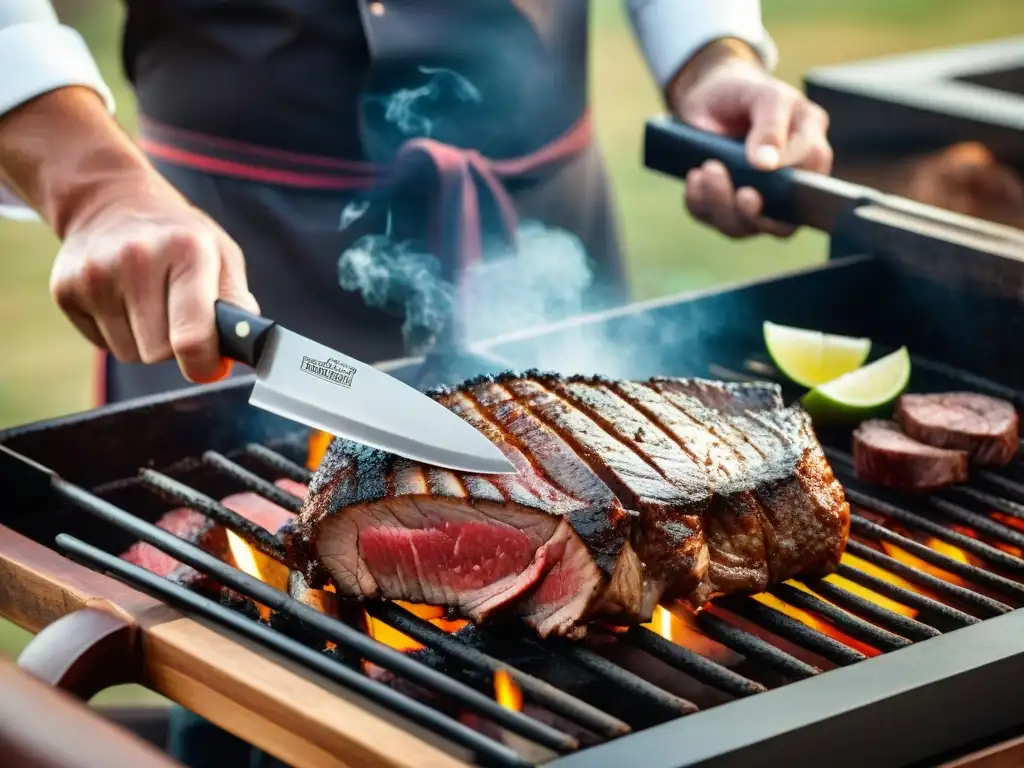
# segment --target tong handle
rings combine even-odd
[[[776,220],[800,226],[793,202],[795,183],[793,170],[789,168],[767,171],[756,168],[748,161],[744,144],[733,139],[698,129],[669,117],[659,117],[646,121],[644,148],[644,163],[647,168],[684,180],[689,171],[698,168],[708,160],[717,160],[723,163],[730,173],[735,187],[752,187],[762,195],[765,215]]]
[[[218,299],[215,303],[215,318],[220,352],[221,356],[251,367],[255,368],[269,337],[270,332],[277,323],[272,320],[255,314],[228,302]]]

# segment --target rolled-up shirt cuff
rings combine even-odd
[[[112,93],[104,81],[84,39],[76,30],[65,25],[42,22],[26,22],[0,28],[0,117],[36,97],[56,89],[69,86],[81,86],[90,88],[99,94],[112,115],[116,109]],[[37,220],[38,216],[12,192],[0,183],[0,218],[21,220]]]
[[[628,15],[645,59],[658,85],[664,89],[687,61],[703,47],[716,39],[735,38],[749,44],[757,53],[768,69],[773,70],[777,64],[778,50],[763,25],[759,0],[627,0]]]

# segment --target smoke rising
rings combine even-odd
[[[430,77],[428,82],[417,88],[401,89],[386,96],[368,97],[368,101],[384,104],[384,120],[393,125],[407,137],[429,137],[435,134],[438,121],[451,110],[449,98],[464,104],[479,104],[481,97],[479,90],[466,78],[451,69],[420,66],[417,71]],[[435,112],[439,117],[427,116]]]

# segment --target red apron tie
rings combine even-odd
[[[474,150],[463,149],[430,139],[412,139],[402,144],[391,165],[309,155],[224,139],[163,125],[144,116],[140,117],[140,146],[151,158],[200,172],[278,186],[336,191],[413,190],[419,195],[428,187],[431,204],[427,241],[436,258],[452,266],[457,286],[463,281],[468,268],[483,258],[483,199],[494,213],[501,234],[510,247],[515,248],[518,219],[515,206],[503,182],[514,179],[543,178],[586,149],[592,143],[593,127],[589,109],[565,133],[533,153],[510,159],[490,159]],[[106,403],[106,352],[100,351],[95,385],[97,405]]]

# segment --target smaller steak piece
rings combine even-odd
[[[859,425],[853,435],[853,458],[857,476],[864,481],[904,491],[928,491],[968,480],[968,457],[966,452],[935,447],[921,443],[903,433],[895,422],[881,420],[868,420]]]
[[[951,392],[938,394],[904,395],[899,399],[895,411],[896,420],[907,435],[919,441],[935,447],[966,451],[972,463],[984,466],[1006,466],[1015,456],[1019,447],[1019,418],[1012,403],[985,395],[968,392]]]

